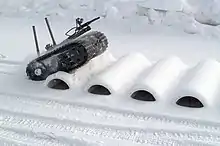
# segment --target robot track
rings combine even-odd
[[[45,53],[29,63],[26,69],[27,76],[32,80],[38,81],[43,80],[45,80],[49,75],[54,73],[58,71],[62,71],[69,72],[82,66],[89,61],[95,57],[105,52],[108,46],[108,41],[106,37],[103,33],[97,31],[93,31],[79,37],[76,39],[67,39],[52,48]]]

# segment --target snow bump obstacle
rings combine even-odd
[[[65,90],[70,89],[73,83],[73,81],[71,75],[67,73],[62,71],[59,71],[47,77],[46,82],[45,81],[46,86],[50,88],[55,89]]]
[[[204,61],[200,61],[196,66],[191,69],[187,71],[186,75],[182,78],[181,83],[178,88],[178,92],[177,93],[176,98],[174,98],[174,102],[178,105],[186,107],[199,108],[206,107],[210,107],[214,105],[217,100],[218,95],[220,87],[220,63],[214,60],[206,60]]]
[[[120,57],[116,62],[111,65],[105,70],[99,73],[88,83],[87,88],[89,93],[103,95],[118,94],[122,94],[126,92],[132,85],[138,77],[140,73],[151,65],[151,64],[148,60],[143,54],[139,53],[133,53]]]
[[[163,59],[159,61],[155,64],[147,71],[143,72],[141,77],[132,88],[131,91],[130,96],[134,99],[145,101],[158,101],[167,100],[165,99],[169,94],[169,93],[175,86],[179,78],[182,74],[182,72],[186,69],[186,65],[177,57],[171,57],[169,58]]]

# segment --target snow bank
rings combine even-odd
[[[56,0],[52,1],[48,0],[21,0],[17,1],[11,0],[0,0],[1,15],[6,16],[10,16],[14,17],[23,16],[35,16],[43,14],[44,15],[51,15],[64,16],[69,13],[74,16],[76,12],[78,16],[78,13],[91,14],[91,12],[96,15],[105,15],[111,11],[124,16],[129,15],[135,14],[135,12],[137,9],[137,3],[146,7],[159,9],[166,10],[181,10],[182,5],[180,0],[172,0],[172,2],[169,1],[171,0],[150,0],[146,1],[132,0],[110,0],[106,1],[98,0],[73,0],[75,1],[69,0]]]
[[[194,14],[195,20],[196,20],[201,23],[204,24],[215,26],[220,25],[220,1],[216,0],[185,0],[184,3],[186,8]]]
[[[105,19],[101,21],[106,28],[110,28],[115,29],[118,31],[126,30],[126,32],[143,32],[144,30],[149,33],[151,29],[155,32],[159,32],[169,30],[175,30],[186,33],[191,34],[199,34],[205,36],[209,36],[216,35],[217,28],[210,28],[202,24],[215,25],[213,26],[219,25],[220,20],[219,9],[219,2],[216,0],[169,0],[145,0],[141,1],[137,0],[110,0],[106,1],[98,0],[56,0],[52,1],[48,0],[23,0],[19,1],[9,0],[0,0],[0,10],[1,8],[0,16],[5,17],[11,17],[15,18],[19,17],[28,18],[34,19],[40,17],[41,19],[46,16],[56,18],[66,18],[72,22],[73,22],[76,17],[82,17],[87,20],[97,16],[100,16]],[[153,30],[151,26],[156,26]],[[149,30],[146,28],[149,27]]]
[[[144,0],[146,1],[142,1],[138,3],[143,6],[148,8],[161,10],[170,11],[181,11],[183,8],[182,9],[183,5],[181,0]]]
[[[135,82],[137,83],[132,87],[130,94],[131,97],[140,100],[144,100],[148,101],[148,98],[152,99],[153,98],[157,101],[166,100],[167,95],[169,95],[169,92],[173,90],[176,86],[180,77],[183,73],[185,70],[187,66],[177,57],[168,57],[170,58],[163,59],[159,61],[155,64],[153,66],[149,71],[145,72],[143,77],[141,76],[140,80]],[[147,96],[144,95],[151,95],[151,97]],[[141,94],[138,93],[143,93]]]
[[[220,84],[220,63],[214,60],[205,60],[207,61],[202,61],[196,66],[190,70],[186,74],[186,76],[181,80],[181,84],[177,87],[177,95],[173,98],[174,103],[179,102],[179,104],[183,104],[186,106],[196,106],[192,104],[196,104],[199,106],[198,104],[203,104],[200,106],[208,107],[209,107],[213,106],[218,94],[218,91],[220,87],[219,82]],[[192,103],[194,102],[192,101],[196,102],[198,103]],[[181,102],[182,99],[182,103]]]
[[[123,93],[128,89],[130,88],[142,71],[149,67],[151,64],[146,58],[145,56],[139,53],[133,53],[122,57],[116,62],[105,70],[96,75],[89,83],[86,88],[86,90],[90,92],[90,93],[97,94],[95,90],[97,90],[97,92],[101,92],[100,90],[107,91],[105,92],[107,95],[112,94],[119,94]],[[99,91],[98,90],[97,88],[99,88]]]

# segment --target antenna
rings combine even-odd
[[[37,55],[40,56],[40,52],[38,42],[36,31],[35,26],[32,26],[33,30],[34,38],[36,47]]]
[[[46,23],[51,37],[53,44],[53,45],[57,45],[56,44],[52,31],[47,18],[45,18]]]

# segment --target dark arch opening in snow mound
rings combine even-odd
[[[88,89],[89,94],[90,93],[100,95],[110,95],[111,93],[107,88],[101,85],[94,85],[92,86]]]
[[[69,87],[68,85],[65,81],[58,79],[54,79],[52,80],[48,83],[48,87],[54,89],[62,90],[66,90],[70,88]]]
[[[144,90],[139,90],[135,92],[131,95],[132,98],[137,100],[144,101],[156,101],[156,100],[153,95],[149,92]]]
[[[190,96],[185,96],[181,98],[176,102],[177,105],[186,107],[195,108],[200,108],[204,107],[204,106],[201,101],[194,97]]]

